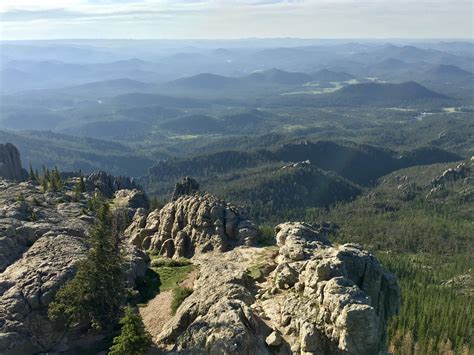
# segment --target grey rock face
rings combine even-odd
[[[324,228],[317,229],[307,223],[282,223],[275,229],[279,250],[240,246],[223,253],[199,254],[193,257],[194,264],[199,268],[199,278],[194,281],[194,291],[178,309],[176,314],[154,339],[158,347],[171,354],[270,354],[375,355],[384,349],[387,320],[398,311],[400,300],[400,290],[395,277],[383,269],[374,257],[356,245],[349,244],[337,246],[331,244],[324,235]],[[252,279],[249,272],[258,264],[264,276]]]
[[[20,154],[18,150],[15,146],[10,143],[0,144],[0,177],[2,177],[9,180],[22,181],[26,178],[26,171],[22,167],[21,163]]]
[[[223,252],[237,245],[251,245],[255,243],[258,236],[258,230],[252,222],[244,218],[236,207],[225,203],[213,196],[208,194],[200,195],[196,194],[191,196],[187,195],[179,197],[176,201],[168,203],[160,211],[156,210],[152,212],[145,218],[142,210],[138,211],[129,227],[125,232],[135,246],[148,250],[153,250],[170,257],[191,257],[195,254],[216,251]]]
[[[75,275],[75,263],[85,256],[87,251],[86,236],[95,217],[86,211],[86,200],[73,201],[72,185],[66,184],[66,191],[43,193],[39,185],[33,182],[14,183],[13,181],[0,180],[0,354],[30,354],[40,352],[66,350],[78,343],[87,343],[87,337],[76,335],[63,329],[56,329],[47,317],[47,309],[59,287]],[[146,270],[146,255],[131,245],[127,244],[123,246],[126,259],[124,267],[127,271],[128,281],[131,286],[137,276],[143,276]]]
[[[245,264],[244,256],[234,252],[198,257],[200,276],[195,282],[194,291],[183,303],[179,308],[176,314],[165,326],[157,340],[160,345],[170,345],[171,349],[166,353],[177,354],[267,354],[268,350],[264,339],[271,333],[271,329],[254,313],[250,306],[256,301],[250,289],[250,280],[242,266]]]
[[[188,195],[192,195],[198,191],[199,191],[199,184],[196,180],[189,177],[185,177],[180,181],[176,183],[172,196],[171,201],[175,201],[181,196]]]
[[[327,354],[378,354],[386,340],[386,328],[388,319],[399,311],[400,290],[395,276],[384,270],[371,254],[363,250],[359,245],[349,244],[334,246],[317,231],[307,224],[293,222],[277,225],[277,243],[280,248],[277,259],[278,265],[273,273],[274,285],[283,291],[293,287],[298,293],[288,293],[284,301],[285,316],[291,320],[286,327],[296,334],[295,347],[304,352],[313,352]],[[301,296],[305,298],[306,302],[301,302]]]
[[[131,190],[123,189],[115,192],[114,197],[114,205],[119,205],[120,207],[127,208],[135,209],[142,208],[147,209],[149,205],[148,199],[146,195],[143,191],[136,189]]]

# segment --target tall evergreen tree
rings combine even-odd
[[[122,258],[118,236],[112,233],[110,212],[107,204],[103,204],[97,213],[96,221],[92,228],[89,239],[90,248],[85,259],[78,263],[75,277],[61,288],[57,293],[55,299],[49,306],[49,316],[52,320],[61,322],[70,327],[88,324],[99,330],[109,329],[115,325],[124,299],[125,277],[122,265]]]
[[[37,181],[38,178],[33,169],[31,164],[30,162],[29,169],[29,180],[33,181]]]
[[[131,354],[138,355],[142,355],[146,354],[152,343],[152,339],[150,334],[146,330],[139,314],[136,314],[130,306],[125,308],[124,317],[120,319],[120,323],[122,326],[120,335],[114,338],[112,347],[110,348],[109,355],[127,355]]]

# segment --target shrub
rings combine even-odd
[[[184,300],[193,293],[193,290],[189,288],[185,287],[178,287],[173,290],[173,299],[171,304],[171,308],[172,314],[175,314],[177,310]]]
[[[162,257],[157,257],[159,258],[152,259],[151,264],[152,267],[176,267],[190,265],[191,261],[187,259],[183,258],[175,259],[166,258]]]

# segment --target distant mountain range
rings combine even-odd
[[[333,93],[329,94],[329,96],[336,100],[346,100],[350,102],[356,102],[360,104],[367,104],[381,102],[404,102],[431,99],[448,99],[448,97],[430,90],[414,81],[399,84],[381,83],[365,83],[346,86]]]
[[[338,90],[333,92],[324,94],[300,93],[292,95],[283,95],[277,98],[271,98],[266,101],[269,106],[297,106],[297,105],[322,107],[327,106],[399,106],[414,105],[426,103],[433,104],[445,104],[453,100],[447,96],[433,91],[415,82],[412,81],[398,84],[386,83],[364,83],[349,85],[345,86]]]
[[[348,81],[356,78],[348,73],[323,70],[310,74],[299,72],[288,72],[274,68],[268,70],[258,71],[246,76],[240,77],[229,77],[207,73],[200,74],[175,80],[166,84],[168,88],[191,90],[221,90],[232,89],[251,88],[255,86],[281,85],[288,86],[298,86],[310,82],[333,82]]]

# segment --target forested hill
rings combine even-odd
[[[248,207],[253,217],[261,222],[281,218],[304,218],[306,208],[315,207],[326,207],[336,202],[351,200],[361,192],[363,186],[371,186],[380,177],[399,169],[416,165],[432,164],[434,162],[449,162],[461,160],[460,156],[437,148],[427,147],[404,152],[397,152],[372,146],[345,142],[319,141],[315,142],[303,141],[284,145],[268,150],[260,150],[252,152],[236,151],[226,151],[184,159],[175,159],[159,162],[149,170],[147,175],[142,179],[142,184],[151,195],[164,199],[168,198],[176,181],[185,176],[191,176],[199,181],[201,188],[222,197]]]
[[[308,160],[315,166],[324,170],[330,170],[359,185],[367,185],[373,183],[377,178],[395,170],[410,166],[462,160],[460,156],[438,148],[430,147],[421,148],[401,153],[368,145],[361,145],[349,142],[341,143],[329,141],[319,141],[315,142],[303,141],[303,142],[287,144],[270,150],[261,150],[253,152],[231,151],[226,151],[184,159],[161,161],[148,170],[148,174],[143,178],[143,182],[149,191],[161,194],[171,190],[174,182],[184,176],[192,176],[199,179],[231,172],[240,173],[245,169],[280,162],[298,162]]]

